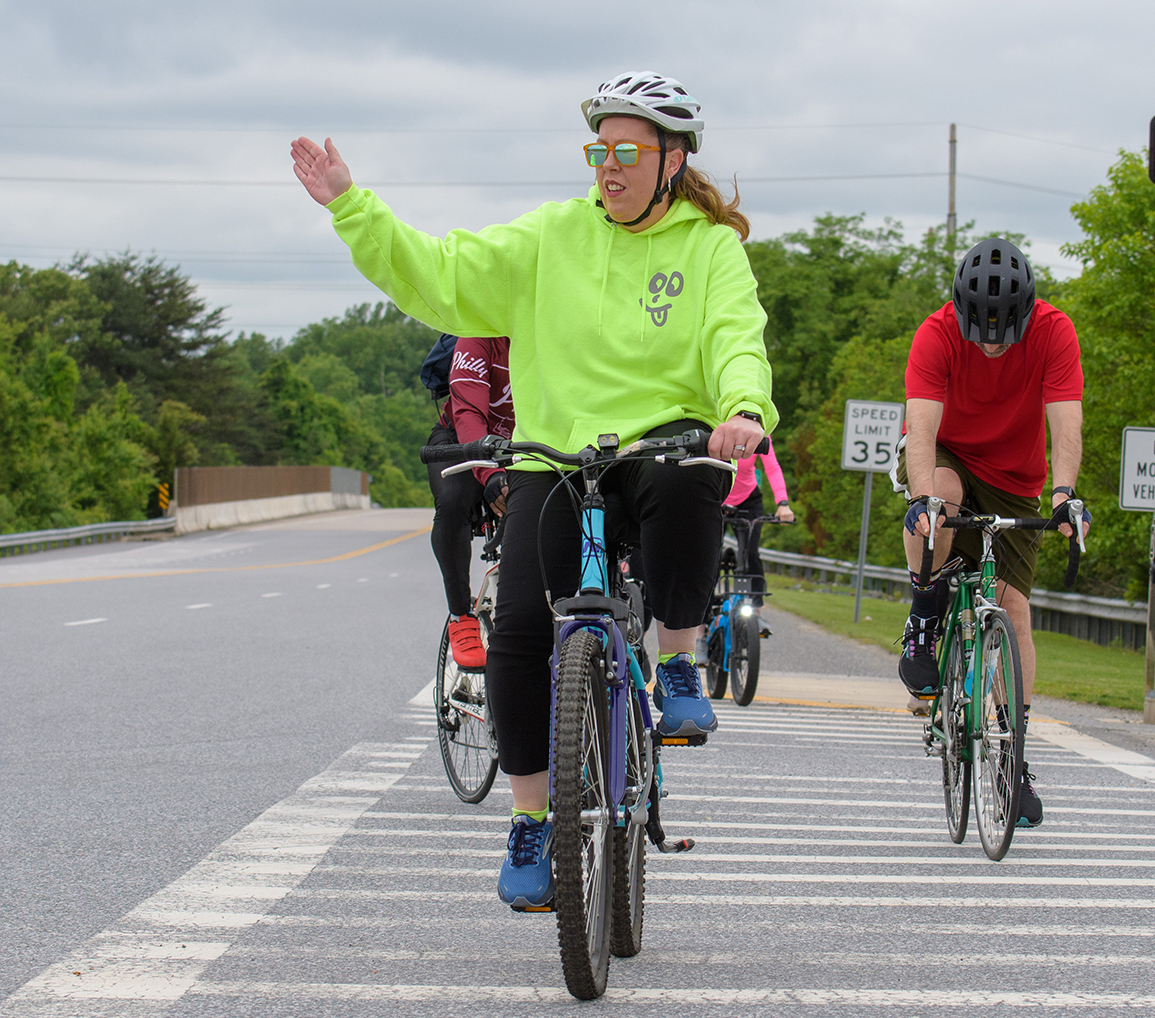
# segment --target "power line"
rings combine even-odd
[[[274,181],[147,178],[97,178],[61,177],[0,176],[0,181],[30,183],[116,185],[204,186],[219,187],[299,187],[297,180],[278,180]],[[590,187],[592,180],[580,181],[368,181],[361,186],[374,188],[501,187]],[[803,175],[738,178],[745,183],[771,183],[846,180],[898,179],[918,177],[941,177],[947,175],[942,171],[930,172],[826,175]]]
[[[1082,199],[1088,197],[1085,192],[1073,192],[1024,183],[1009,181],[970,174],[958,173],[957,177],[981,182],[1063,196]]]
[[[288,188],[300,186],[296,180],[259,181],[255,180],[211,180],[151,178],[107,178],[0,176],[0,181],[28,183],[97,185],[127,185]],[[381,189],[428,188],[589,188],[591,180],[578,181],[368,181],[363,186]],[[928,178],[941,178],[949,175],[944,171],[899,173],[798,175],[758,177],[738,177],[741,184],[751,184]],[[958,177],[986,183],[1019,188],[1081,199],[1084,194],[1044,186],[960,173]]]
[[[1068,142],[1011,132],[969,124],[960,123],[959,126],[978,131],[1023,139],[1047,144],[1110,155],[1116,155],[1115,151],[1100,149]]]
[[[0,130],[90,131],[148,133],[255,133],[293,134],[300,127],[244,126],[111,125],[77,124],[0,124]],[[378,135],[413,134],[587,134],[587,130],[579,126],[562,128],[544,128],[447,127],[413,128],[402,127],[388,128],[336,127],[325,129],[328,135],[347,134]],[[897,128],[942,126],[946,122],[934,121],[896,122],[786,124],[710,125],[709,131],[769,131]]]
[[[148,133],[204,133],[293,134],[299,127],[276,127],[264,125],[198,126],[169,125],[0,123],[0,130],[80,131]],[[375,128],[340,126],[326,129],[326,135],[392,135],[511,134],[518,135],[547,134],[586,134],[580,126],[551,128],[449,127],[401,127]],[[711,132],[762,131],[801,131],[943,127],[948,121],[901,121],[897,122],[847,122],[843,123],[712,125],[707,129]],[[1114,151],[1055,139],[960,122],[959,126],[978,131],[1101,154],[1114,155]]]

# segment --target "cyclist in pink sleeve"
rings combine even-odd
[[[753,455],[736,461],[738,470],[731,490],[723,502],[723,506],[734,507],[739,518],[752,519],[764,515],[763,497],[757,474],[757,460],[760,459],[776,502],[775,516],[787,523],[794,521],[794,514],[790,507],[783,472],[777,459],[771,441],[768,453],[761,456]],[[759,552],[760,545],[761,523],[751,525],[747,559],[743,571],[756,577],[751,588],[759,594],[765,590],[764,572]],[[756,603],[761,604],[761,597],[755,597]]]

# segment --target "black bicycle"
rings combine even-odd
[[[484,668],[477,670],[460,668],[453,659],[449,639],[449,618],[447,618],[440,645],[433,695],[437,723],[438,741],[447,776],[453,791],[462,801],[473,804],[481,802],[492,787],[498,768],[496,737],[488,708]],[[481,559],[489,564],[479,586],[473,609],[478,620],[482,643],[488,648],[488,638],[493,626],[493,611],[496,598],[502,525],[487,508],[473,524],[473,536],[486,538],[481,554]]]

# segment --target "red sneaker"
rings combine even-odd
[[[450,646],[454,660],[459,668],[479,670],[486,666],[486,652],[481,640],[478,619],[471,615],[463,615],[456,621],[449,621],[448,628]]]

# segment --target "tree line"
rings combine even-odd
[[[157,514],[157,484],[171,481],[175,467],[195,465],[332,464],[371,472],[371,496],[381,505],[428,505],[431,501],[424,468],[416,456],[438,412],[418,374],[436,334],[387,303],[363,304],[304,328],[286,343],[255,332],[229,340],[224,308],[210,309],[180,269],[130,252],[100,260],[82,256],[53,269],[0,265],[0,533]],[[781,422],[774,437],[801,523],[795,528],[768,528],[767,543],[839,558],[853,557],[857,546],[863,480],[839,466],[843,405],[849,399],[904,400],[903,371],[913,332],[927,315],[947,301],[956,260],[978,238],[970,224],[952,238],[938,227],[910,242],[898,222],[867,228],[864,216],[817,216],[811,228],[745,245],[769,321],[765,335]],[[1096,513],[1079,587],[1087,592],[1141,598],[1146,588],[1146,516],[1117,509],[1120,428],[1155,424],[1155,197],[1139,153],[1122,153],[1103,184],[1071,209],[1084,238],[1063,251],[1083,266],[1078,277],[1059,282],[1037,265],[1038,296],[1069,312],[1079,333],[1086,376],[1085,448],[1079,491]],[[899,524],[906,506],[884,483],[874,485],[868,558],[882,565],[903,564]],[[1057,587],[1066,556],[1061,541],[1042,540],[1039,586]]]

